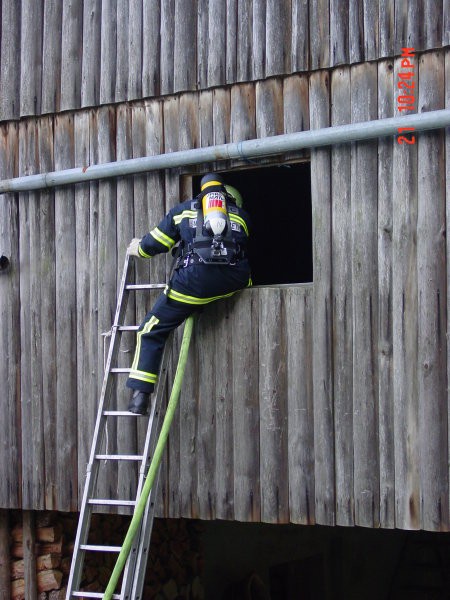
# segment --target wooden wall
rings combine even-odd
[[[373,60],[400,54],[402,46],[413,47],[418,51],[436,48],[450,44],[450,13],[446,0],[397,2],[382,0],[248,0],[137,0],[128,3],[118,0],[1,0],[0,97],[0,121],[28,115],[36,115],[187,91],[201,90],[222,85]]]
[[[401,146],[393,138],[311,151],[314,250],[314,284],[248,290],[223,305],[209,308],[198,325],[190,358],[191,369],[171,437],[161,488],[159,515],[275,522],[310,523],[447,530],[449,525],[447,325],[449,244],[445,236],[449,161],[444,131],[418,134],[415,146]],[[108,331],[112,322],[118,275],[127,243],[135,233],[141,235],[179,199],[180,170],[81,185],[51,191],[2,196],[0,202],[1,251],[11,257],[11,272],[0,275],[2,415],[0,426],[3,452],[0,470],[0,507],[73,510],[78,507],[92,431],[103,362],[100,333]],[[162,98],[1,124],[0,174],[2,178],[286,132],[396,115],[396,85],[400,60],[385,60]],[[418,106],[420,111],[448,107],[449,51],[440,50],[417,55]],[[109,431],[109,444],[123,449],[143,434],[132,424],[127,430]],[[162,258],[139,265],[139,277],[163,281],[167,265]],[[112,469],[105,485],[124,493],[132,479]],[[142,317],[151,300],[138,298],[130,306],[129,320]],[[121,361],[129,361],[134,340],[125,338]],[[125,406],[128,396],[119,385],[118,406]]]

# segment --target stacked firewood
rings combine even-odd
[[[47,513],[37,513],[35,536],[36,541],[34,552],[36,563],[36,581],[39,600],[63,600],[65,596],[63,588],[64,569],[63,560],[64,554],[70,551],[64,541],[72,537],[76,523],[72,522],[69,532],[69,536],[63,534],[64,520],[56,520],[56,514]],[[11,552],[11,600],[23,600],[25,596],[25,572],[23,538],[23,529],[20,522],[13,527],[11,534],[12,541]]]
[[[202,582],[201,525],[195,521],[155,519],[151,543],[143,597],[147,600],[202,600],[204,596]],[[36,580],[38,600],[64,600],[73,551],[78,515],[61,513],[37,512],[35,523],[35,544],[34,553],[36,564]],[[100,592],[105,590],[116,559],[115,555],[108,553],[87,553],[84,566],[81,589],[88,592]],[[11,531],[11,600],[25,600],[25,569],[23,535],[23,529],[19,512],[17,520]],[[92,518],[89,543],[102,544],[106,538],[111,545],[121,545],[125,536],[130,518],[118,516],[95,514]]]
[[[156,521],[152,534],[145,589],[144,598],[159,600],[203,600],[204,594],[201,577],[203,568],[203,557],[201,551],[201,523],[174,519],[164,521],[160,520]]]

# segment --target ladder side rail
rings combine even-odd
[[[105,420],[103,413],[105,404],[109,401],[113,382],[110,372],[111,364],[117,357],[119,346],[117,342],[118,333],[120,338],[119,325],[125,314],[128,296],[126,292],[126,286],[134,267],[127,252],[124,264],[119,290],[107,361],[105,367],[93,438],[89,461],[86,470],[86,475],[73,553],[66,595],[66,599],[70,600],[73,591],[78,590],[80,583],[84,560],[84,552],[80,550],[80,546],[86,543],[89,530],[92,508],[88,503],[93,491],[97,478],[99,463],[95,458],[103,438],[104,428],[100,427]]]
[[[162,413],[162,408],[164,393],[166,388],[168,375],[167,370],[169,360],[172,353],[172,347],[173,333],[171,333],[166,343],[161,363],[160,374],[158,384],[147,431],[146,436],[136,495],[136,502],[139,500],[145,480],[149,466],[148,463],[149,456],[153,454],[158,438],[160,417]],[[135,598],[129,595],[136,575],[136,560],[141,553],[141,549],[143,542],[143,521],[134,541],[132,548],[125,567],[123,577],[121,589],[121,598]],[[157,483],[159,478],[160,468],[154,486],[157,487]],[[146,561],[143,565],[140,559],[140,564],[145,571],[146,565]],[[150,502],[154,503],[152,496],[147,505],[148,506]],[[147,537],[151,536],[151,524],[150,527],[150,533]],[[153,523],[153,516],[150,522]]]
[[[149,553],[151,537],[155,513],[157,495],[158,491],[160,474],[162,465],[160,464],[157,475],[148,500],[143,517],[139,538],[139,542],[134,561],[134,572],[132,580],[133,585],[131,594],[130,596],[122,595],[123,600],[142,600],[142,596]]]

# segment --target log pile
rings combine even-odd
[[[201,551],[201,525],[195,521],[155,519],[153,531],[143,597],[149,600],[202,600],[204,596],[202,581],[203,558]],[[35,560],[37,596],[38,600],[64,600],[71,561],[78,516],[74,514],[37,512],[35,522],[33,560]],[[24,540],[24,528],[20,517],[21,513],[17,511],[14,522],[10,524],[10,556],[11,600],[26,600],[26,558],[24,561],[24,547],[30,540]],[[84,565],[82,587],[83,591],[96,592],[104,591],[117,556],[107,553],[87,553]],[[129,521],[128,517],[95,514],[92,518],[89,543],[103,543],[106,539],[108,544],[121,545],[125,536]]]

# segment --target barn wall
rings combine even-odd
[[[448,530],[448,400],[446,368],[448,291],[445,229],[446,193],[445,132],[420,133],[414,146],[400,146],[394,138],[311,151],[314,252],[314,285],[250,289],[220,306],[210,307],[198,324],[190,357],[191,367],[173,430],[163,473],[159,514],[174,516]],[[100,333],[108,331],[113,319],[117,280],[128,240],[147,231],[179,198],[181,170],[86,184],[45,192],[1,196],[2,252],[12,256],[11,272],[0,275],[1,331],[5,360],[0,361],[0,380],[7,382],[0,428],[6,460],[1,462],[0,507],[75,510],[79,504],[103,365]],[[382,61],[229,86],[224,88],[3,124],[0,140],[0,174],[2,178],[330,125],[393,116],[399,60]],[[417,56],[418,110],[443,109],[449,53],[442,50]],[[167,266],[164,259],[139,264],[139,278],[163,281]],[[143,435],[135,423],[117,433],[117,445],[122,450]],[[125,491],[134,478],[111,469],[106,485]],[[129,307],[129,321],[140,320],[151,300],[138,297]],[[125,338],[121,360],[128,361],[134,340]],[[126,405],[127,396],[119,385],[118,406]],[[114,447],[117,432],[109,431],[110,450]],[[214,315],[214,327],[208,324],[207,313]],[[239,163],[214,165],[229,169]]]
[[[406,3],[382,0],[365,0],[357,3],[345,0],[148,0],[125,2],[114,0],[74,0],[62,2],[55,0],[1,0],[0,88],[0,121],[31,115],[37,115],[188,91],[200,90],[230,84],[372,60],[399,55],[402,47],[413,47],[418,51],[449,45],[450,13],[444,0],[430,2],[410,1]]]

